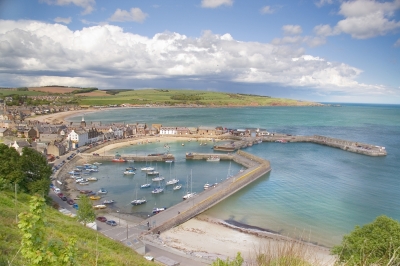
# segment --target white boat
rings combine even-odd
[[[157,171],[150,171],[146,173],[149,175],[159,175],[159,172]]]
[[[164,188],[158,187],[152,190],[153,195],[154,194],[158,194],[163,192],[165,190],[163,189]]]
[[[193,195],[194,197],[196,193],[187,193],[187,194],[183,196],[183,200],[185,200],[193,197]]]
[[[220,157],[218,156],[211,156],[207,158],[207,161],[210,162],[219,162],[220,161]]]
[[[154,167],[145,167],[141,168],[141,171],[147,171],[145,172],[154,171]]]
[[[178,183],[179,181],[180,180],[173,178],[175,179],[170,180],[166,182],[166,185],[173,185]]]
[[[103,163],[97,162],[92,163],[95,165],[101,165]]]
[[[173,190],[178,190],[182,188],[182,185],[179,184],[175,186],[174,185]]]
[[[141,185],[141,188],[147,188],[151,186],[151,185],[152,184],[149,183]]]
[[[96,193],[101,194],[106,194],[109,192],[103,188],[99,188],[101,189]]]
[[[191,176],[190,174],[191,182],[190,192],[189,193],[188,182],[187,183],[187,195],[186,193],[183,197],[183,201],[184,200],[188,199],[194,196],[195,194],[196,193],[192,192],[192,170],[191,172]]]
[[[154,214],[156,214],[167,209],[166,207],[161,207],[163,208],[154,208],[152,212]]]
[[[87,180],[90,181],[96,181],[99,180],[95,177],[88,177]]]
[[[104,199],[103,204],[111,204],[115,202],[114,200],[105,200]]]
[[[133,171],[135,170],[126,170],[128,171],[124,171],[124,175],[134,175],[137,174]]]
[[[210,188],[211,186],[211,184],[207,183],[204,185],[204,190],[206,190]]]
[[[173,163],[175,161],[173,160],[166,160],[165,163]]]
[[[103,204],[98,204],[100,205],[94,205],[93,208],[96,209],[103,209],[107,208],[107,206]]]
[[[80,182],[77,184],[82,185],[89,185],[89,182]]]
[[[159,177],[152,178],[152,181],[156,182],[159,181],[163,181],[165,178],[161,176],[157,176]]]
[[[145,203],[148,201],[145,199],[136,199],[132,201],[131,200],[131,204],[137,206],[135,205],[140,205]]]

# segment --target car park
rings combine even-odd
[[[106,220],[106,224],[113,226],[117,226],[117,223],[113,220],[108,220],[107,222]]]
[[[95,219],[101,222],[107,222],[107,221],[106,217],[102,216],[100,216]]]

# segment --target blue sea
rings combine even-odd
[[[341,242],[343,236],[353,230],[355,226],[372,222],[378,215],[385,215],[400,221],[400,105],[340,104],[340,107],[257,107],[235,108],[151,108],[115,109],[83,114],[86,122],[99,121],[105,123],[114,122],[158,124],[165,126],[221,126],[229,128],[261,128],[274,132],[296,135],[320,135],[372,144],[386,147],[388,155],[384,157],[371,157],[310,143],[262,143],[245,149],[246,151],[271,161],[272,172],[207,211],[206,214],[218,219],[227,220],[258,227],[291,237],[299,237],[318,244],[330,247]],[[121,211],[145,216],[149,214],[153,207],[168,207],[181,201],[184,193],[188,190],[202,192],[204,183],[222,182],[229,174],[236,174],[242,167],[234,163],[225,162],[185,161],[185,152],[213,152],[211,142],[204,146],[194,141],[184,143],[178,142],[168,143],[156,142],[140,145],[131,145],[111,151],[109,153],[132,154],[146,154],[164,152],[168,148],[176,156],[176,162],[172,164],[162,163],[152,164],[166,179],[179,178],[183,187],[180,191],[174,191],[168,186],[162,195],[151,195],[151,189],[140,189],[140,185],[146,182],[146,176],[138,170],[134,177],[123,176],[123,172],[129,164],[138,168],[151,163],[135,163],[117,164],[108,162],[101,165],[99,173],[100,181],[91,185],[92,190],[103,186],[110,191],[106,197],[117,201],[115,208]],[[131,206],[129,202],[137,197],[147,197],[147,204],[140,206]],[[71,121],[80,121],[82,116],[68,118]],[[164,185],[153,182],[153,186]]]

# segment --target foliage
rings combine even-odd
[[[69,217],[52,208],[48,207],[44,211],[45,227],[45,235],[49,245],[54,245],[63,244],[63,247],[68,244],[69,239],[76,239],[76,253],[74,265],[80,266],[93,265],[112,265],[128,266],[132,265],[143,266],[147,266],[154,265],[154,262],[149,262],[130,248],[123,244],[106,237],[94,230],[83,226],[79,226],[76,218]],[[15,221],[17,213],[29,211],[28,203],[32,197],[24,193],[18,193],[17,200],[15,208],[14,196],[14,192],[2,191],[0,195],[0,265],[31,265],[21,254],[20,250],[21,242],[21,232]],[[97,258],[95,254],[100,254]]]
[[[30,90],[26,87],[21,87],[17,88],[17,91],[26,91]]]
[[[20,220],[17,227],[22,231],[21,250],[21,254],[29,261],[30,265],[73,265],[76,251],[75,245],[76,241],[75,239],[70,239],[68,244],[66,245],[57,239],[52,239],[49,241],[45,233],[46,220],[44,216],[46,207],[44,198],[35,196],[32,196],[30,203],[30,212],[24,212],[19,215]]]
[[[122,92],[130,91],[134,91],[133,90],[125,89],[117,89],[113,90],[106,90],[106,94],[114,95],[118,94]]]
[[[19,189],[25,192],[32,194],[38,193],[42,195],[47,195],[49,191],[50,182],[50,177],[52,173],[51,168],[48,164],[46,158],[38,152],[30,148],[24,147],[21,156],[13,147],[9,147],[3,144],[0,144],[0,189],[6,189],[12,187],[17,184]]]
[[[198,95],[191,95],[185,94],[181,93],[183,94],[178,94],[171,96],[172,101],[173,100],[184,101],[198,101],[202,99],[203,98]]]
[[[77,213],[78,221],[83,222],[86,227],[87,222],[88,223],[95,221],[96,215],[89,198],[85,195],[84,195],[80,197],[79,206]]]
[[[83,88],[81,89],[72,91],[71,93],[74,94],[87,93],[98,90],[98,88]]]
[[[345,265],[400,265],[400,259],[399,255],[400,249],[400,223],[386,216],[379,216],[371,223],[361,227],[357,226],[355,228],[350,234],[344,236],[341,244],[332,248],[332,253],[338,256],[338,261],[347,263]]]
[[[217,260],[212,263],[212,266],[240,266],[242,265],[244,261],[242,257],[240,252],[238,252],[235,259],[232,262],[228,257],[226,261],[219,259],[221,258],[217,258]]]

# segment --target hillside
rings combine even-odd
[[[49,206],[46,210],[47,227],[46,225],[46,236],[64,241],[71,237],[77,237],[77,250],[76,265],[149,265],[156,265],[146,260],[141,256],[119,242],[114,241],[91,229],[85,227],[77,222],[75,218],[71,218],[62,214]],[[0,224],[0,265],[10,265],[6,262],[13,260],[12,265],[27,265],[25,260],[18,251],[21,239],[21,234],[16,223],[16,215],[28,209],[29,196],[25,194],[18,194],[18,199],[17,208],[14,207],[14,194],[2,191],[0,195],[0,211],[1,215]],[[96,255],[98,251],[99,256],[96,264]]]
[[[273,98],[266,96],[253,95],[249,94],[228,93],[204,91],[192,90],[171,90],[147,89],[145,90],[125,90],[113,95],[108,94],[99,96],[97,96],[93,93],[98,93],[97,91],[85,94],[86,95],[79,100],[80,105],[87,105],[96,106],[94,105],[105,106],[111,104],[144,105],[154,105],[177,106],[182,105],[201,106],[205,106],[209,107],[214,106],[224,106],[228,107],[245,106],[309,106],[320,105],[313,102],[306,102],[288,99],[278,98]]]

